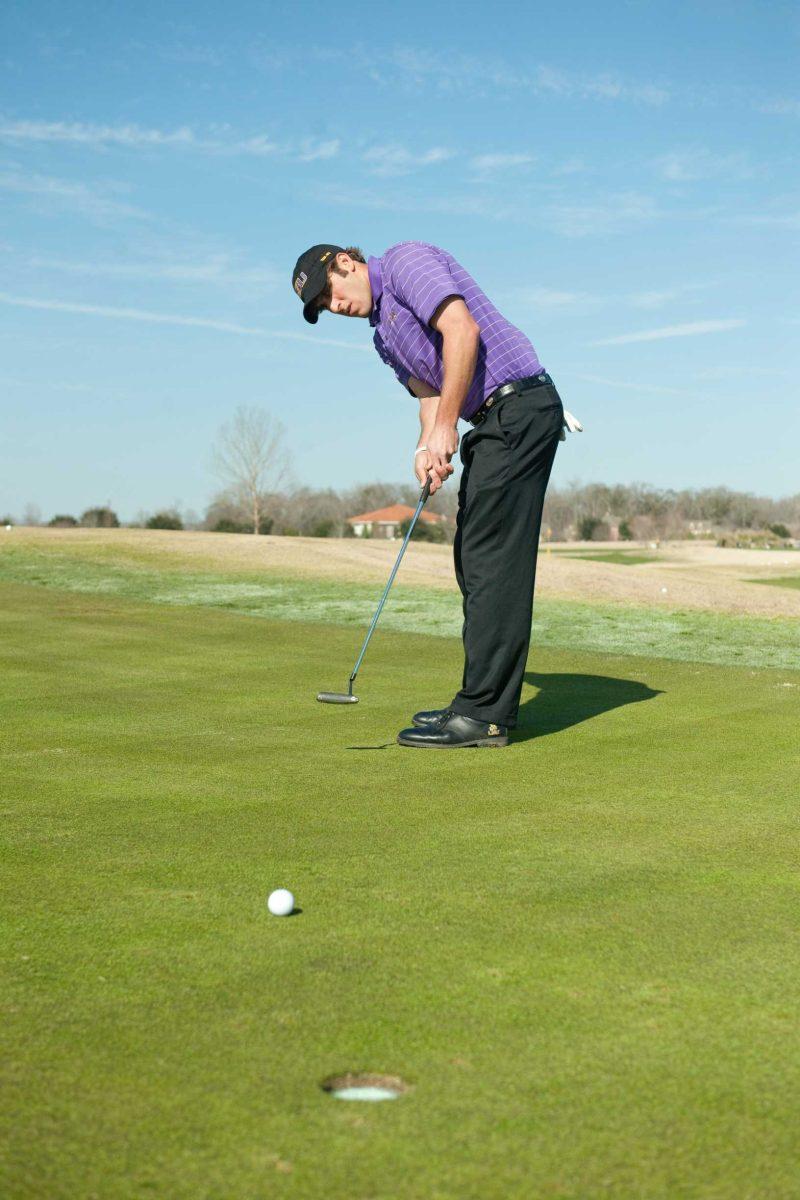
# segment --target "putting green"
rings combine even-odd
[[[459,641],[378,629],[358,680],[358,706],[321,707],[314,694],[344,685],[361,637],[352,627],[254,619],[238,614],[7,583],[0,586],[0,677],[6,901],[3,1109],[10,1134],[0,1193],[15,1197],[204,1200],[262,1197],[464,1200],[469,1197],[794,1197],[797,1193],[796,1105],[800,1060],[796,1038],[799,673],[551,649],[532,653],[518,732],[508,750],[428,754],[398,747],[393,737],[414,709],[448,701],[461,673]],[[390,1104],[342,1103],[322,1092],[321,1080],[351,1071],[401,1076],[412,1089]],[[266,895],[290,886],[303,913],[285,920],[266,914]]]

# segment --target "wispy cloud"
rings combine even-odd
[[[675,388],[667,386],[652,384],[639,384],[629,381],[621,381],[591,374],[565,372],[566,376],[571,378],[605,387],[609,387],[619,390],[668,395],[685,396],[685,388]]]
[[[534,287],[520,290],[515,295],[521,303],[530,305],[535,308],[546,310],[556,308],[562,309],[590,303],[601,303],[601,297],[592,297],[588,293],[564,291],[542,287]]]
[[[715,286],[711,283],[686,283],[671,288],[657,289],[633,293],[626,297],[627,301],[635,308],[646,309],[656,309],[677,301],[685,301],[686,297]]]
[[[475,156],[470,161],[470,166],[481,172],[488,172],[530,165],[536,160],[533,155],[521,152],[517,153],[488,153]]]
[[[742,180],[751,178],[757,173],[744,152],[739,151],[728,154],[715,154],[704,148],[696,147],[671,151],[654,159],[652,164],[657,174],[666,181],[675,182],[688,182],[721,178]]]
[[[152,214],[116,199],[106,193],[127,190],[127,185],[108,182],[93,189],[84,184],[36,174],[28,174],[15,170],[0,171],[0,190],[9,192],[39,196],[62,207],[66,207],[79,212],[93,219],[103,220],[109,218],[132,218],[140,220],[153,220]]]
[[[352,192],[329,184],[319,189],[320,198],[332,205],[407,213],[437,213],[452,216],[472,216],[487,220],[543,227],[566,237],[577,238],[609,233],[626,232],[634,227],[655,221],[665,215],[652,197],[634,192],[606,196],[585,203],[540,205],[517,195],[510,201],[463,190],[449,194],[435,193],[400,194],[396,189],[385,195],[362,188]]]
[[[594,74],[573,72],[549,66],[520,67],[519,62],[497,57],[431,52],[415,45],[378,53],[373,48],[361,50],[361,59],[375,83],[412,88],[423,86],[447,93],[468,92],[482,95],[489,87],[495,95],[523,92],[573,99],[612,102],[630,102],[656,107],[663,105],[671,98],[669,88],[655,83],[630,80],[612,72]]]
[[[296,158],[302,162],[310,162],[331,159],[337,156],[341,148],[341,143],[339,139],[332,139],[316,143],[311,139],[303,139],[296,151]]]
[[[245,138],[237,137],[228,125],[214,126],[207,135],[197,134],[189,125],[170,130],[144,128],[135,124],[111,125],[23,120],[12,121],[0,120],[0,140],[14,144],[27,142],[58,143],[100,149],[115,147],[137,150],[160,149],[185,149],[197,152],[261,157],[277,155],[303,162],[308,162],[335,157],[341,148],[338,138],[319,141],[307,138],[297,143],[279,143],[264,133]]]
[[[617,310],[627,306],[636,309],[655,310],[671,303],[679,303],[685,306],[689,297],[715,286],[710,281],[684,284],[647,292],[618,292],[598,293],[553,289],[546,286],[523,287],[511,290],[506,294],[515,304],[528,306],[543,311],[554,309],[563,310],[571,309],[589,312],[602,308]]]
[[[156,312],[132,308],[120,308],[55,300],[41,300],[0,292],[0,303],[21,308],[109,318],[174,326],[208,329],[220,332],[274,339],[309,342],[318,345],[334,346],[357,352],[370,352],[370,347],[340,340],[289,331],[278,331],[241,325],[237,323],[208,318]]]
[[[99,395],[107,398],[127,398],[128,394],[105,387],[100,388],[82,383],[78,383],[61,380],[49,380],[45,382],[39,379],[28,379],[4,376],[0,378],[0,385],[12,387],[35,388],[39,394],[44,390],[51,391],[62,391],[75,394]]]
[[[225,60],[218,48],[179,41],[169,45],[159,44],[155,47],[155,51],[162,60],[193,66],[216,68],[221,67]],[[139,42],[134,48],[138,48],[146,53],[152,52],[150,46]]]
[[[403,213],[436,213],[448,216],[474,216],[494,221],[501,221],[518,218],[519,210],[517,205],[498,203],[492,198],[466,194],[446,195],[428,193],[403,196],[396,191],[388,195],[381,195],[362,188],[355,191],[344,190],[330,185],[319,188],[318,194],[321,201],[328,205]]]
[[[556,177],[563,176],[570,176],[585,173],[588,169],[584,159],[574,156],[554,165],[551,169],[551,174]]]
[[[362,158],[368,165],[369,173],[377,176],[386,177],[405,175],[428,166],[439,164],[454,157],[454,151],[443,147],[435,147],[425,151],[415,152],[396,144],[374,146],[364,151]]]
[[[132,124],[115,126],[75,123],[24,120],[12,121],[2,120],[0,124],[0,140],[11,142],[52,142],[94,146],[118,145],[135,148],[156,146],[197,144],[191,129],[184,127],[170,131],[142,128]]]
[[[772,227],[780,229],[800,229],[800,211],[781,213],[742,214],[729,219],[732,224],[755,227]]]
[[[757,110],[765,114],[774,115],[786,115],[794,117],[800,117],[800,99],[792,98],[778,98],[771,101],[765,101],[757,104]]]
[[[547,66],[538,66],[533,75],[532,88],[540,92],[549,92],[568,97],[634,101],[653,106],[662,106],[669,98],[668,89],[654,84],[628,81],[616,74],[607,72],[596,75],[577,74]]]
[[[132,263],[110,262],[84,262],[50,258],[34,257],[29,261],[32,267],[94,277],[107,277],[146,281],[155,280],[195,284],[274,286],[282,278],[273,267],[237,267],[232,261],[230,255],[215,255],[202,263],[161,262],[140,262]]]
[[[685,336],[697,336],[711,333],[727,331],[744,326],[746,322],[742,319],[724,319],[720,320],[710,320],[681,324],[607,338],[599,339],[588,344],[592,346],[609,346],[652,341]]]
[[[549,205],[545,207],[543,214],[548,225],[563,236],[577,238],[607,233],[624,232],[633,227],[652,222],[664,215],[652,196],[636,192],[626,192],[592,201]]]

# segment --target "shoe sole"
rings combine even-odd
[[[418,742],[402,739],[398,736],[396,740],[398,744],[412,748],[439,749],[445,750],[463,748],[502,748],[508,746],[509,738],[501,738],[483,739],[453,744],[442,744]]]

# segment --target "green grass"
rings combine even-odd
[[[507,751],[427,754],[396,746],[394,735],[415,708],[447,702],[461,674],[459,641],[380,628],[359,676],[360,705],[345,709],[315,703],[317,689],[343,686],[354,656],[354,628],[152,603],[116,595],[7,582],[0,587],[0,688],[5,852],[3,1109],[10,1148],[0,1173],[0,1195],[51,1200],[248,1200],[252,1198],[431,1200],[574,1198],[794,1198],[797,1194],[796,1098],[800,1084],[796,1022],[799,675],[791,673],[539,647],[530,660],[519,729]],[[397,1102],[372,1106],[340,1104],[319,1091],[320,1079],[348,1069],[398,1072],[414,1089]],[[294,888],[303,914],[284,921],[266,915],[265,895],[281,884]]]
[[[0,554],[0,580],[97,596],[109,596],[170,606],[202,606],[284,621],[321,622],[353,626],[351,659],[355,660],[360,636],[369,624],[384,585],[284,578],[276,573],[170,570],[143,556],[128,558],[113,545],[98,547],[70,547],[68,551],[34,550],[27,547],[8,548]],[[534,639],[538,646],[617,654],[636,654],[715,664],[800,669],[800,627],[795,619],[740,616],[688,610],[546,599],[539,597],[534,608]],[[446,637],[460,637],[462,625],[461,597],[456,589],[427,589],[395,583],[381,618],[381,629],[428,633]]]
[[[787,588],[800,588],[800,574],[797,575],[772,578],[762,578],[749,580],[748,582],[753,582],[765,584],[772,586]]]
[[[659,561],[658,556],[652,555],[638,554],[634,552],[616,551],[600,551],[596,552],[576,553],[568,552],[567,557],[612,564],[633,565]]]

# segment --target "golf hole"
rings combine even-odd
[[[321,1086],[324,1091],[336,1099],[351,1101],[373,1102],[396,1099],[409,1089],[400,1077],[376,1074],[362,1074],[348,1073],[341,1075],[333,1076],[323,1081]]]

